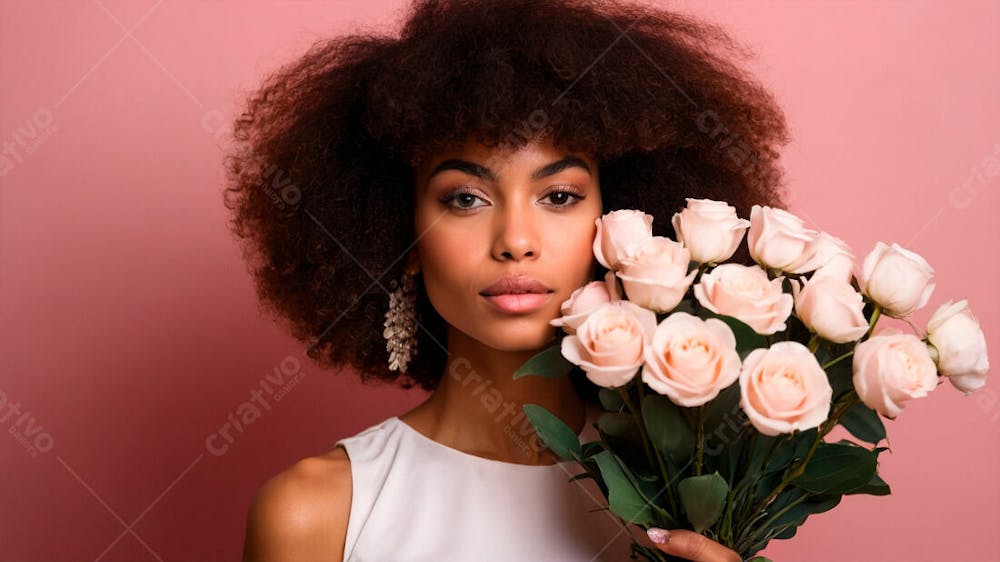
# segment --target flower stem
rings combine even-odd
[[[761,501],[753,511],[753,517],[763,511],[769,503],[773,500],[795,479],[802,475],[823,438],[834,428],[843,414],[858,401],[858,394],[852,389],[846,393],[835,403],[831,415],[821,424],[809,449],[801,461],[797,463],[784,479]]]
[[[643,449],[644,447],[646,451],[646,456],[649,460],[651,467],[654,459],[650,458],[649,436],[646,433],[646,423],[641,416],[636,410],[628,396],[628,390],[624,387],[620,387],[619,391],[625,404],[632,413],[632,417],[639,426],[639,433],[641,436]],[[667,500],[670,504],[670,513],[671,517],[677,516],[677,504],[674,500],[674,494],[670,479],[670,474],[665,463],[659,449],[652,447],[654,456],[656,457],[656,463],[660,468],[660,474],[663,479],[663,485],[667,490]],[[642,408],[642,392],[643,382],[640,380],[636,380],[639,396],[639,407]]]
[[[710,265],[703,263],[698,266],[696,275],[691,284],[691,289],[700,282],[701,278],[706,270]]]
[[[658,464],[667,494],[672,517],[678,514],[675,500],[672,491],[672,483],[667,465],[664,461],[661,453],[655,445],[652,448]],[[643,383],[640,381],[638,385],[638,391],[640,408],[643,400]]]
[[[866,338],[871,335],[877,321],[882,313],[882,306],[876,303],[874,304],[874,310],[869,322],[869,328],[866,334]]]
[[[811,353],[815,353],[819,346],[820,339],[818,334],[813,334],[808,343],[808,348]]]
[[[649,447],[648,438],[642,417],[634,406],[629,396],[627,385],[623,385],[617,389],[633,417],[640,431],[641,437],[647,458],[651,466],[653,465],[653,457]],[[642,383],[637,381],[637,385]]]
[[[821,368],[824,370],[842,360],[853,355],[855,350],[852,350],[824,364]]]
[[[696,477],[702,475],[704,440],[704,410],[705,406],[702,405],[695,408],[696,442],[696,450],[695,473]]]

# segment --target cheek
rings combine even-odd
[[[596,234],[596,226],[592,220],[587,222],[579,222],[560,230],[559,243],[555,248],[556,255],[567,272],[572,272],[575,279],[574,288],[584,285],[592,279],[596,261],[593,254],[593,241]]]
[[[446,318],[451,310],[464,307],[463,299],[476,292],[475,279],[467,273],[474,270],[479,266],[475,262],[475,253],[469,250],[480,243],[474,234],[465,229],[457,231],[439,223],[425,232],[417,244],[418,253],[421,257],[421,266],[423,281],[431,303]]]

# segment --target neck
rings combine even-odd
[[[559,459],[541,443],[522,409],[524,404],[538,404],[559,418],[578,434],[583,429],[587,415],[586,404],[576,393],[568,376],[550,380],[539,376],[526,376],[515,380],[512,373],[541,350],[507,351],[487,347],[456,330],[448,329],[449,357],[439,385],[430,398],[413,410],[399,417],[429,437],[450,447],[483,457],[521,464],[552,464]]]

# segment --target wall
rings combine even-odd
[[[417,404],[423,395],[356,385],[350,377],[318,370],[302,355],[303,348],[261,316],[236,246],[227,234],[219,187],[222,179],[220,133],[241,97],[268,70],[301,52],[315,39],[359,25],[387,25],[404,2],[222,2],[101,0],[96,2],[3,2],[0,6],[0,143],[7,158],[0,186],[0,392],[21,413],[3,418],[0,530],[0,558],[7,560],[219,560],[239,558],[246,506],[260,483],[296,460],[329,448],[336,440]],[[720,23],[759,53],[753,68],[786,109],[794,138],[785,155],[795,210],[813,225],[842,237],[862,256],[879,240],[897,242],[925,256],[939,273],[937,289],[917,325],[948,298],[969,298],[995,354],[1000,337],[999,269],[996,262],[1000,206],[1000,68],[1000,4],[987,2],[835,2],[675,3]],[[890,497],[848,497],[835,511],[813,517],[792,541],[777,541],[765,552],[778,560],[995,560],[1000,558],[1000,382],[995,375],[978,395],[963,397],[947,384],[888,424],[893,454],[882,455],[882,472],[894,489]],[[226,429],[230,415],[268,383],[280,388],[254,424]],[[15,435],[31,424],[34,453]]]

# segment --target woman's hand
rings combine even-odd
[[[665,553],[695,562],[741,562],[741,558],[738,553],[705,536],[690,530],[678,529],[670,531],[653,527],[646,532],[657,548]]]

